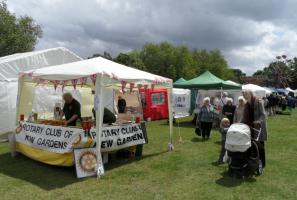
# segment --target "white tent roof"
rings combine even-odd
[[[292,93],[296,92],[289,87],[287,87],[286,90],[290,92],[294,92]]]
[[[230,80],[228,80],[225,82],[232,84],[237,85],[239,84],[235,82]]]
[[[271,94],[271,91],[260,86],[252,84],[245,84],[247,85],[242,85],[242,89],[245,90],[251,90],[257,97],[261,98],[266,96],[267,94]]]
[[[66,80],[70,80],[77,79],[85,77],[89,77],[95,74],[102,74],[108,77],[113,78],[119,81],[123,81],[136,83],[147,84],[164,84],[172,82],[172,80],[167,78],[156,75],[143,71],[120,64],[101,57],[65,64],[59,65],[44,68],[33,71],[32,76],[34,78],[46,80],[59,80],[57,81]],[[31,72],[25,72],[26,74]]]
[[[83,59],[67,49],[62,47],[57,47],[59,48],[55,48],[38,51],[22,53],[19,53],[3,57],[0,58],[0,81],[5,81],[16,80],[20,71],[25,71],[37,69],[43,67],[65,63],[73,62],[78,61]]]

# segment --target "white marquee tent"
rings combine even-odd
[[[259,98],[261,98],[265,97],[270,94],[271,94],[271,90],[269,90],[260,86],[252,84],[245,84],[247,85],[242,85],[242,89],[245,90],[251,90],[254,94],[256,96]]]
[[[39,69],[29,72],[25,72],[23,77],[19,79],[19,88],[18,92],[17,113],[21,113],[21,108],[20,103],[25,103],[27,102],[22,102],[23,96],[28,95],[22,91],[24,84],[37,82],[50,83],[58,86],[62,83],[63,85],[67,84],[68,85],[78,80],[85,83],[86,86],[91,87],[95,87],[94,107],[96,111],[96,125],[96,133],[102,133],[104,98],[99,98],[104,96],[104,88],[115,87],[139,88],[143,86],[153,87],[158,86],[167,88],[169,95],[168,101],[169,111],[169,127],[170,139],[169,148],[172,149],[172,134],[173,128],[172,119],[173,119],[171,102],[172,92],[172,80],[170,79],[132,68],[125,66],[103,58],[99,57],[91,59],[65,64]],[[97,144],[101,144],[101,134],[97,134],[96,141]],[[100,151],[101,145],[97,145],[97,156],[101,156]],[[99,162],[100,158],[98,157],[97,161]]]
[[[1,108],[0,117],[0,135],[6,132],[12,131],[15,126],[16,102],[17,99],[18,81],[19,72],[23,71],[32,70],[53,65],[68,63],[76,61],[83,60],[68,49],[61,47],[57,47],[59,48],[54,48],[45,50],[23,53],[19,53],[3,57],[0,58],[0,110]]]

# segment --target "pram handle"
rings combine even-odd
[[[250,129],[251,129],[255,131],[256,133],[257,131],[257,135],[258,135],[256,139],[253,140],[258,141],[259,141],[259,139],[261,132],[261,127],[258,129],[254,128],[250,126],[249,125]]]

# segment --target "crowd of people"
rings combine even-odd
[[[265,151],[265,141],[267,141],[267,128],[266,124],[267,116],[274,115],[281,111],[288,109],[290,111],[294,108],[297,102],[293,95],[284,96],[273,94],[267,97],[263,98],[257,98],[251,90],[243,90],[242,95],[238,99],[238,105],[235,106],[233,103],[233,99],[226,97],[226,102],[223,106],[220,117],[221,121],[219,130],[221,134],[221,149],[218,160],[213,163],[219,165],[224,163],[223,160],[226,151],[225,148],[225,144],[227,132],[230,126],[234,123],[242,123],[248,125],[251,129],[251,134],[255,134],[255,130],[259,130],[258,144],[259,152],[259,156],[261,160],[263,168],[264,168],[266,164]],[[215,119],[215,110],[213,105],[211,105],[209,97],[205,97],[203,101],[203,105],[200,110],[198,114],[196,125],[196,130],[198,126],[199,130],[200,128],[199,134],[201,134],[203,141],[210,139],[212,126]]]
[[[284,94],[282,95],[274,93],[273,93],[268,96],[263,98],[265,107],[265,110],[268,116],[271,116],[276,114],[280,114],[285,111],[287,110],[290,112],[295,108],[297,103],[297,99],[295,98],[293,93],[289,93],[288,95]]]

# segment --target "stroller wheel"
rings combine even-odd
[[[256,175],[259,176],[263,173],[263,167],[262,162],[263,161],[259,160],[259,165],[257,170],[256,171]]]

